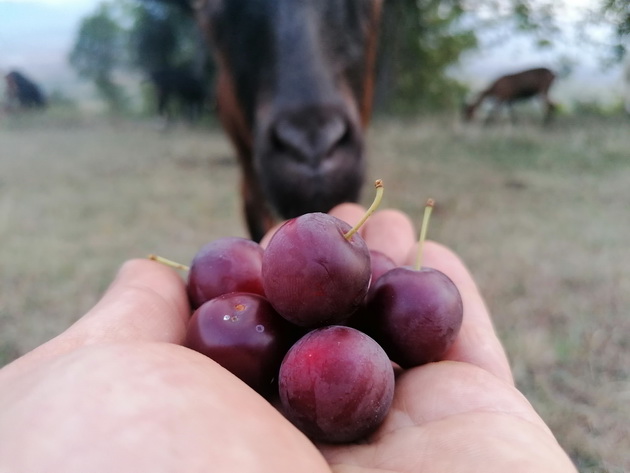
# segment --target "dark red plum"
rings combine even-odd
[[[461,296],[455,284],[444,273],[427,267],[418,271],[407,267],[398,267],[382,275],[376,282],[368,300],[367,313],[369,320],[369,333],[379,342],[393,361],[406,368],[440,360],[453,343],[460,329],[463,316],[463,306]]]
[[[370,250],[371,268],[371,288],[375,283],[375,282],[384,274],[390,270],[396,267],[395,263],[391,258],[385,254],[379,251],[375,250]]]
[[[346,222],[324,213],[310,213],[287,221],[273,236],[264,252],[262,268],[263,286],[266,296],[279,313],[294,324],[305,327],[315,327],[342,323],[360,306],[367,292],[371,275],[369,250],[363,238],[356,233],[348,239],[344,236],[351,228]]]
[[[268,396],[274,392],[280,363],[293,342],[298,338],[295,327],[279,316],[268,301],[260,295],[248,293],[229,293],[217,297],[201,305],[193,314],[189,322],[184,345],[208,356],[238,377],[262,395]]]
[[[279,377],[279,392],[283,412],[294,424],[312,440],[330,443],[352,442],[364,438],[379,427],[390,409],[394,393],[394,373],[392,365],[386,353],[372,338],[353,328],[341,326],[329,326],[311,331],[295,343],[286,355],[281,365]]]
[[[371,282],[366,297],[360,307],[349,318],[345,324],[369,334],[369,317],[366,311],[366,303],[369,298],[375,283],[381,275],[396,267],[395,262],[387,255],[379,251],[370,249],[371,269]]]
[[[217,296],[231,292],[249,292],[264,295],[261,273],[263,250],[258,244],[248,239],[237,237],[224,237],[211,242],[203,246],[194,257],[190,267],[187,285],[189,299],[193,310],[205,302]]]

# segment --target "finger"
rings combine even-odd
[[[264,235],[259,244],[263,249],[267,247],[270,241],[273,236],[277,231],[285,222],[286,221],[282,221],[274,226]]]
[[[112,342],[143,341],[182,343],[185,335],[186,324],[190,314],[190,309],[183,279],[174,270],[154,261],[137,259],[126,262],[119,271],[115,279],[101,299],[92,309],[65,332],[28,354],[27,358],[54,356],[84,345]]]
[[[344,221],[352,226],[356,225],[361,219],[367,210],[362,206],[358,204],[354,203],[344,203],[336,206],[328,212],[331,215]]]
[[[350,225],[353,226],[360,221],[366,210],[360,205],[353,203],[344,203],[336,206],[328,212],[331,215],[344,221]],[[260,245],[265,249],[268,245],[270,240],[277,231],[285,222],[284,221],[277,224],[268,231],[261,240]]]
[[[496,335],[489,312],[473,278],[461,260],[451,251],[438,243],[427,241],[424,248],[423,266],[434,268],[446,274],[457,286],[462,297],[464,310],[462,324],[459,335],[445,357],[446,360],[463,361],[477,365],[508,382],[513,383],[513,379],[508,360],[503,347]],[[407,263],[411,265],[415,258],[417,250],[417,246],[408,254]]]
[[[106,341],[110,340],[118,342],[130,340],[153,341],[180,343],[184,339],[186,325],[190,315],[190,310],[184,280],[176,271],[162,264],[147,260],[138,259],[129,261],[122,266],[116,278],[101,300],[73,329],[77,330],[81,336],[94,335],[94,341]]]
[[[362,235],[370,249],[379,251],[390,257],[396,265],[401,265],[405,264],[410,248],[414,245],[416,238],[414,226],[408,216],[399,210],[391,209],[385,209],[375,213],[366,221],[361,230]]]
[[[346,222],[352,226],[359,222],[366,210],[360,205],[353,203],[344,203],[336,206],[327,213]],[[263,237],[260,242],[261,247],[266,248],[268,245],[270,240],[277,231],[286,221],[282,221],[270,229]]]
[[[17,373],[0,370],[2,385],[0,392],[0,472],[120,473],[185,472],[331,473],[324,460],[311,443],[267,401],[235,376],[206,356],[173,344],[140,343],[92,345],[41,363],[30,373]]]
[[[446,361],[439,363],[431,363],[405,372],[397,378],[394,408],[405,412],[412,424],[421,424],[455,415],[476,411],[486,411],[501,412],[537,424],[550,433],[549,429],[524,396],[513,384],[507,383],[485,370],[467,363],[455,363]],[[406,402],[411,398],[414,402]],[[421,391],[423,396],[417,396]]]
[[[406,214],[398,210],[392,209],[384,209],[376,212],[368,218],[359,231],[370,249],[382,252],[391,258],[398,266],[405,263],[409,248],[413,245],[416,240],[414,225]],[[355,225],[362,218],[366,211],[364,207],[357,204],[342,204],[330,210],[330,214],[345,221],[351,225]]]

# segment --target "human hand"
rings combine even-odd
[[[441,245],[428,241],[424,247],[423,265],[442,271],[454,281],[462,296],[464,308],[462,327],[455,342],[442,361],[407,370],[397,377],[393,405],[383,425],[364,443],[356,445],[321,445],[320,449],[335,473],[379,471],[388,472],[504,472],[509,470],[540,472],[575,472],[575,468],[546,425],[527,400],[515,387],[508,361],[503,348],[495,333],[488,311],[472,277],[456,255]],[[369,247],[384,252],[399,265],[413,265],[417,252],[414,227],[406,215],[393,209],[375,213],[366,223],[361,232]],[[359,206],[343,205],[330,212],[351,224],[357,221],[364,212]]]
[[[576,471],[544,423],[514,386],[505,353],[494,333],[488,313],[470,275],[454,254],[438,244],[426,243],[424,264],[445,272],[458,285],[464,301],[464,321],[459,337],[444,361],[408,370],[398,376],[394,404],[382,427],[363,444],[337,446],[319,445],[319,450],[255,392],[211,360],[181,346],[189,311],[183,280],[172,270],[152,261],[137,260],[126,263],[101,301],[66,332],[0,370],[0,471],[118,472],[159,471],[190,472],[201,471],[314,472],[503,471],[511,467],[523,471]],[[399,264],[406,264],[414,254],[414,227],[400,211],[380,211],[369,219],[362,232],[369,246],[387,253]],[[352,223],[363,211],[356,205],[343,205],[331,212]]]
[[[245,384],[207,357],[182,346],[190,310],[182,278],[171,268],[150,260],[133,260],[124,264],[109,289],[97,305],[65,332],[0,370],[0,473],[112,473],[275,472],[329,472],[326,463],[314,445],[278,413],[276,409]]]

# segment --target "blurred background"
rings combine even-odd
[[[383,205],[402,209],[419,222],[425,200],[432,196],[437,202],[428,236],[455,249],[468,265],[486,299],[511,362],[517,384],[551,428],[582,473],[630,473],[630,251],[627,244],[630,233],[630,5],[627,0],[385,0],[378,62],[374,117],[368,136],[369,178],[383,178],[386,187]],[[216,119],[212,89],[215,69],[183,0],[0,0],[0,75],[18,72],[37,88],[28,107],[7,94],[5,81],[0,81],[0,367],[63,331],[96,302],[124,260],[156,253],[187,264],[205,242],[227,235],[246,236],[240,206],[234,152]],[[542,127],[542,105],[534,99],[515,106],[516,123],[503,110],[490,125],[484,124],[491,105],[483,105],[473,122],[463,123],[460,109],[499,76],[533,67],[549,67],[558,75],[549,93],[558,110],[550,126]],[[204,85],[194,101],[172,101],[160,115],[153,70],[182,70],[192,83]]]
[[[383,22],[376,110],[397,113],[458,106],[459,102],[500,75],[536,66],[550,66],[561,77],[553,92],[567,112],[583,105],[610,112],[620,107],[625,93],[622,64],[628,41],[628,4],[622,0],[485,0],[476,2],[463,0],[389,0]],[[126,112],[136,113],[149,108],[138,93],[148,72],[159,67],[191,66],[211,80],[213,76],[212,65],[204,56],[184,0],[0,0],[0,71],[20,70],[40,84],[53,101],[71,102],[85,110],[100,110],[104,107],[124,108]]]

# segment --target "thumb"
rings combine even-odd
[[[118,343],[142,341],[155,342],[182,343],[185,335],[186,326],[190,313],[190,309],[183,279],[171,268],[150,260],[135,259],[124,263],[114,280],[99,302],[73,325],[60,335],[34,350],[24,357],[30,360],[34,358],[47,358],[59,355],[81,346],[102,343]]]

